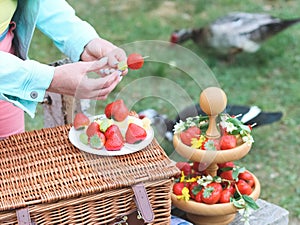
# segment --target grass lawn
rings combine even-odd
[[[98,103],[100,109],[112,99],[119,97],[137,100],[131,102],[133,108],[137,111],[147,108],[152,108],[171,117],[175,115],[176,111],[191,102],[197,102],[202,88],[214,81],[226,92],[229,104],[250,105],[257,105],[265,111],[281,111],[285,114],[280,122],[254,129],[253,133],[255,142],[249,154],[237,163],[243,165],[256,175],[260,181],[262,187],[261,198],[281,206],[289,210],[292,219],[300,219],[300,189],[298,185],[300,166],[299,134],[300,130],[300,111],[299,107],[300,99],[299,85],[300,57],[300,24],[291,27],[265,43],[259,51],[254,54],[241,53],[233,63],[229,64],[221,60],[211,52],[200,48],[190,41],[183,44],[184,49],[165,51],[169,48],[163,43],[169,40],[170,33],[177,28],[199,27],[231,11],[266,12],[282,18],[294,18],[299,16],[300,6],[297,0],[284,1],[280,0],[270,1],[230,0],[225,3],[221,0],[209,1],[200,0],[180,1],[145,1],[131,0],[127,1],[113,0],[104,0],[100,1],[92,0],[81,1],[69,0],[82,18],[90,22],[103,37],[122,47],[129,52],[135,50],[150,56],[142,70],[130,72],[113,92],[108,100]],[[37,32],[30,53],[30,58],[48,63],[64,57],[41,33]],[[38,129],[42,127],[42,111],[40,106],[34,121],[26,116],[26,130]],[[161,142],[168,154],[172,154],[173,148],[167,143]],[[154,76],[153,83],[149,84],[147,78]],[[201,81],[200,88],[198,81]]]

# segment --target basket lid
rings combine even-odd
[[[0,211],[19,208],[34,204],[43,203],[49,203],[64,199],[72,198],[119,188],[127,187],[139,182],[170,178],[179,172],[175,165],[171,161],[155,139],[143,150],[124,156],[105,157],[82,152],[70,143],[68,136],[70,125],[65,125],[52,128],[47,128],[27,132],[11,136],[4,140],[0,141]]]

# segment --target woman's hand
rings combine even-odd
[[[108,41],[100,38],[96,38],[96,39],[91,40],[86,46],[81,56],[81,60],[84,61],[90,61],[99,60],[99,59],[104,57],[108,57],[108,65],[103,67],[101,72],[103,72],[99,74],[103,75],[106,75],[110,73],[106,71],[112,71],[117,70],[117,66],[119,62],[128,60],[125,52],[123,49],[119,48]],[[127,74],[128,70],[122,72],[122,76],[123,75]]]
[[[83,99],[95,99],[102,100],[106,99],[108,95],[116,86],[119,82],[121,73],[118,71],[116,71],[111,74],[104,77],[96,78],[89,78],[86,73],[92,72],[96,72],[108,65],[108,59],[109,58],[105,57],[100,60],[96,61],[84,62],[78,62],[64,65],[56,67],[53,79],[48,89],[48,91],[62,94],[75,96],[76,98]]]

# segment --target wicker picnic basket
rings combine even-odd
[[[128,155],[109,157],[94,155],[82,152],[69,142],[68,136],[70,124],[56,127],[32,131],[12,136],[0,142],[0,224],[40,224],[44,225],[57,224],[118,224],[113,222],[117,218],[121,217],[132,211],[136,210],[137,206],[134,197],[132,186],[138,183],[144,184],[154,216],[154,221],[147,224],[164,225],[170,224],[172,177],[179,172],[155,139],[147,147],[140,151]]]

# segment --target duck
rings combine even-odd
[[[173,131],[175,124],[179,122],[180,120],[185,121],[188,117],[192,117],[200,115],[204,116],[206,115],[202,110],[199,104],[195,104],[186,107],[177,114],[174,118],[170,118],[165,114],[160,114],[156,109],[150,108],[138,112],[139,117],[143,118],[146,117],[150,120],[151,124],[155,130],[158,137],[165,139],[168,141],[172,142],[173,138]],[[256,129],[256,128],[276,122],[281,120],[283,113],[279,111],[272,112],[264,111],[261,107],[254,105],[249,106],[245,105],[236,105],[228,104],[224,110],[224,112],[232,116],[236,116],[241,122],[252,127]]]
[[[263,42],[289,27],[299,22],[300,22],[300,18],[290,19],[282,19],[263,13],[233,12],[231,12],[209,24],[205,26],[198,28],[178,29],[171,33],[170,42],[174,44],[181,44],[188,40],[192,40],[196,44],[200,46],[212,48],[217,52],[224,55],[235,55],[242,52],[253,53],[257,52],[260,48]]]

